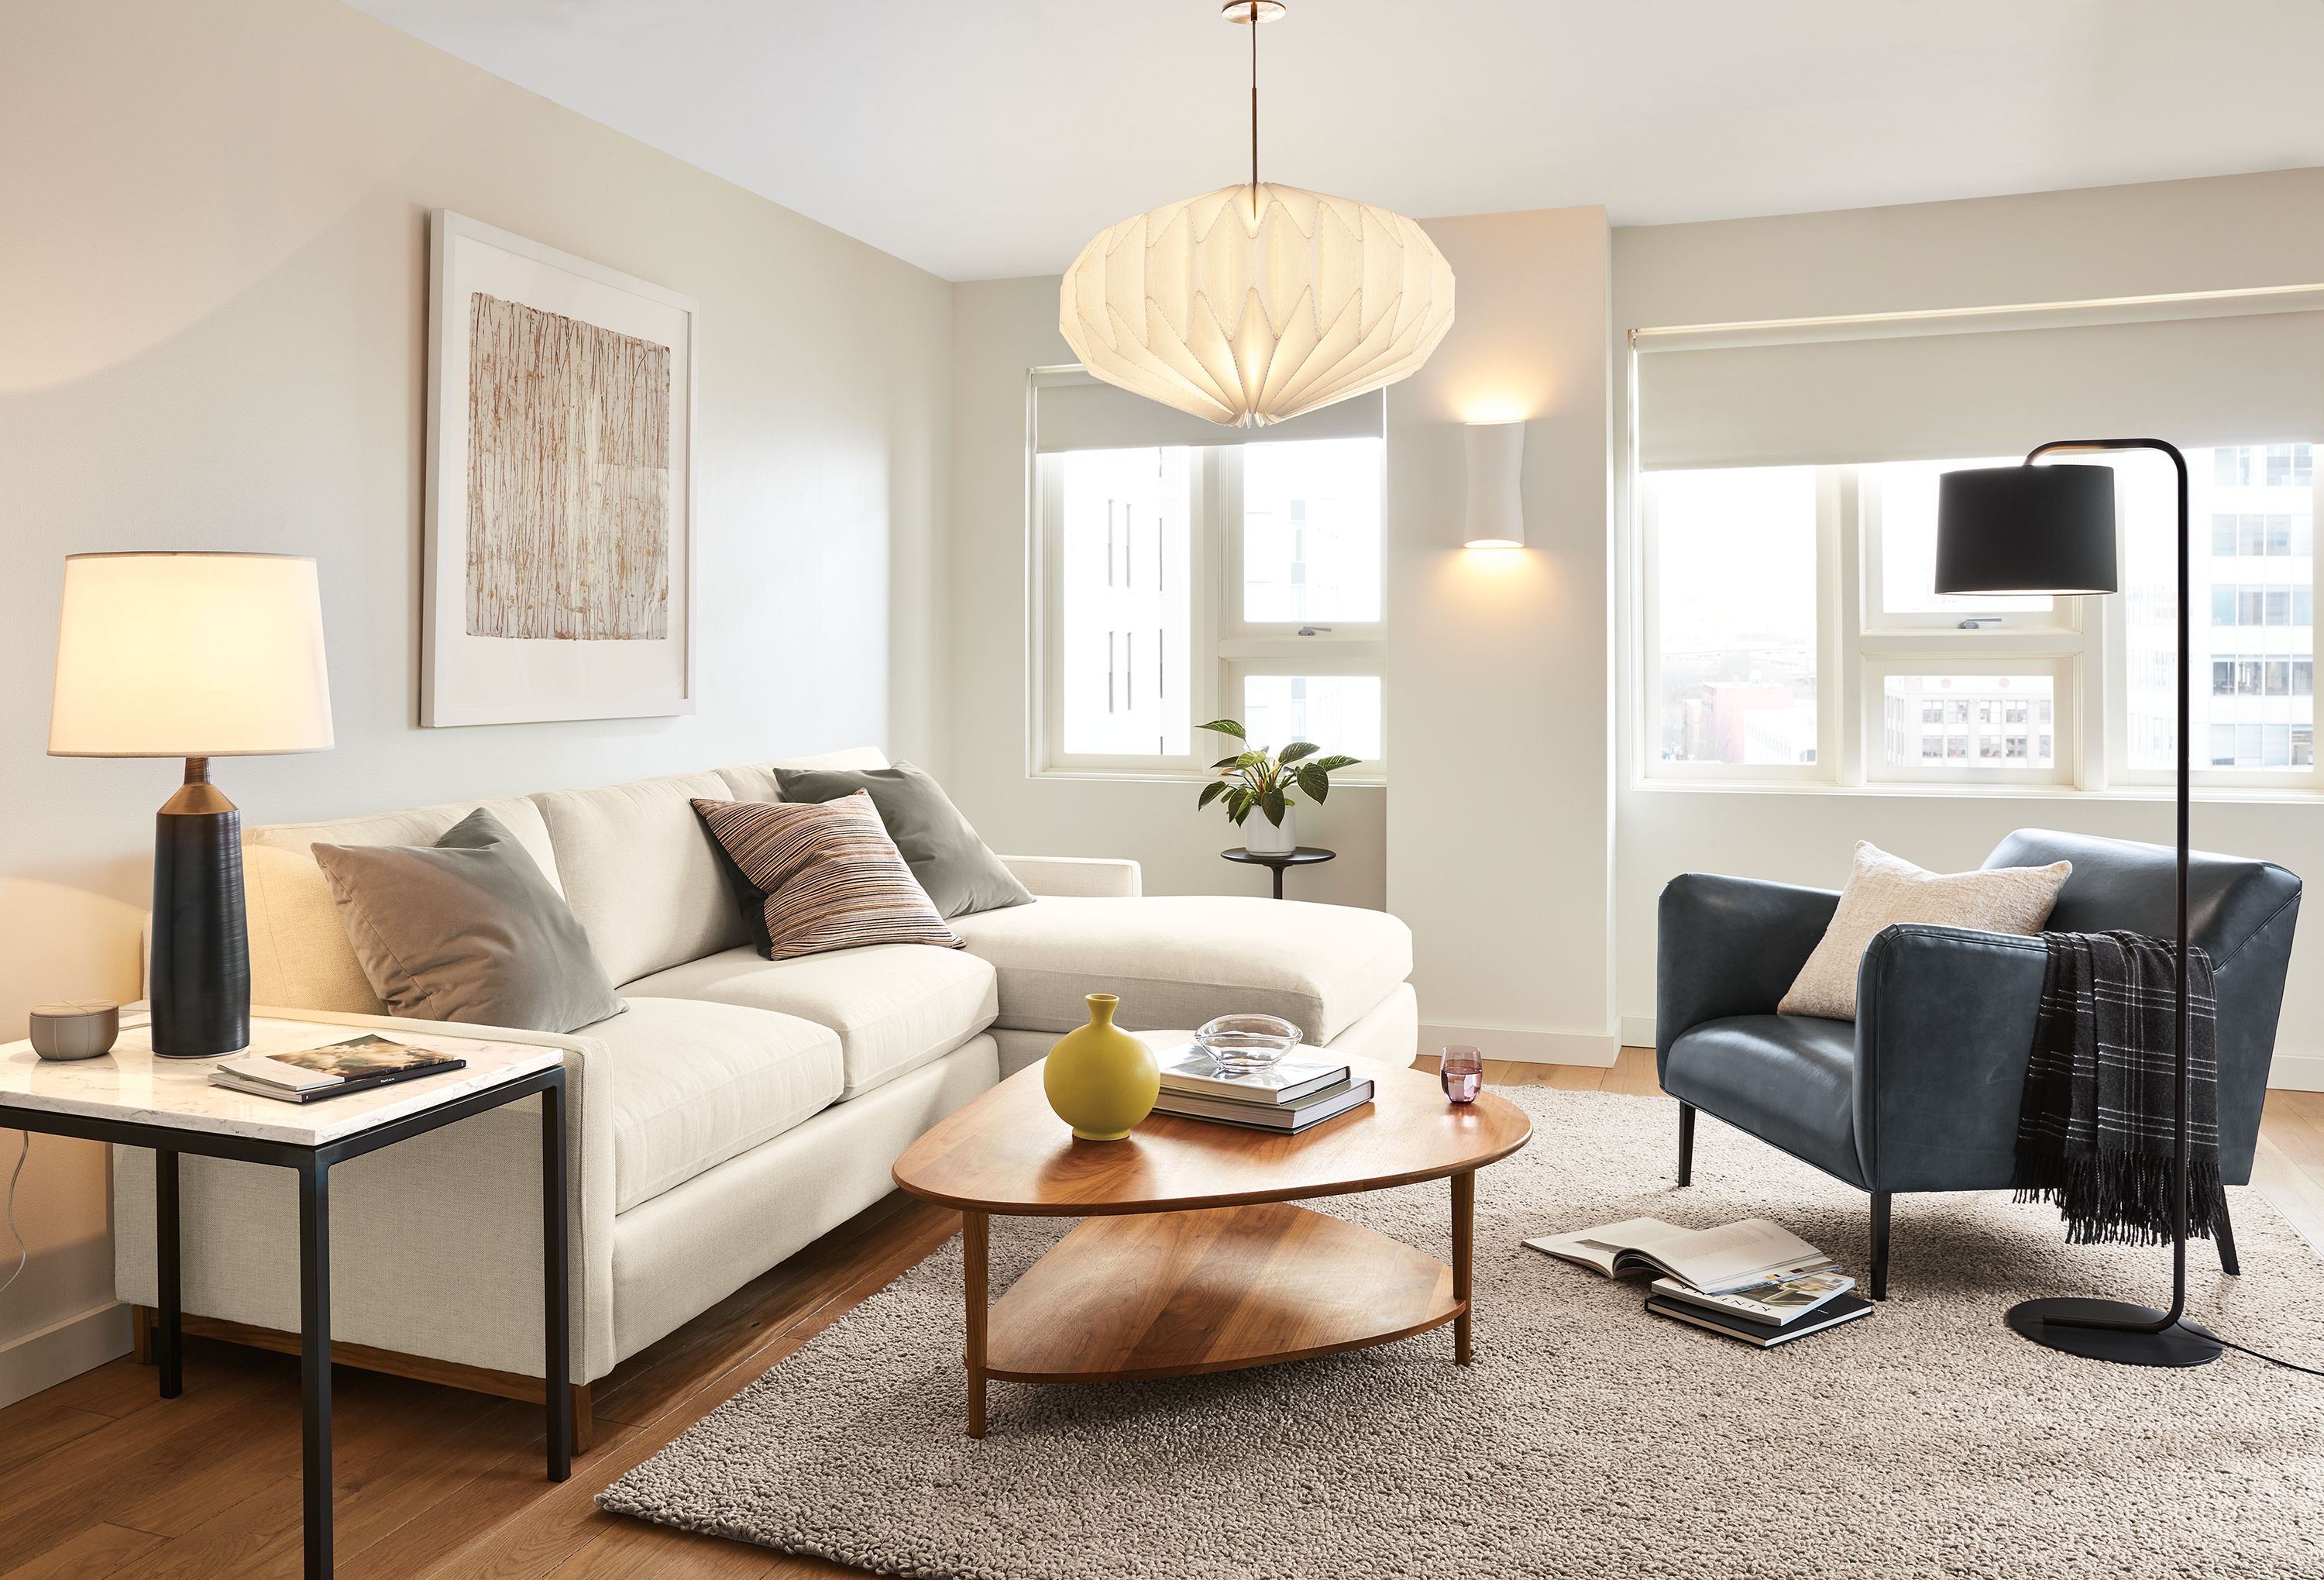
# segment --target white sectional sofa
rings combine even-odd
[[[890,1166],[913,1139],[1083,1022],[1085,993],[1115,992],[1128,1028],[1191,1027],[1226,1011],[1264,1010],[1296,1022],[1317,1046],[1408,1063],[1417,1034],[1409,930],[1381,911],[1239,897],[1142,897],[1135,862],[1005,857],[1037,902],[954,919],[966,950],[892,944],[771,962],[758,957],[690,799],[778,799],[771,762],[620,784],[248,830],[244,840],[254,1002],[367,1024],[383,1014],[339,926],[312,844],[428,844],[481,803],[513,831],[570,903],[630,1008],[567,1037],[472,1030],[570,1050],[574,1378],[590,1382],[891,1190]],[[538,1121],[527,1102],[385,1150],[333,1172],[334,1336],[376,1365],[520,1396],[540,1390]],[[284,1171],[191,1158],[182,1160],[183,1308],[217,1331],[296,1332],[296,1200]],[[116,1291],[139,1306],[155,1300],[151,1154],[115,1150]],[[880,753],[862,750],[782,766],[883,767]]]

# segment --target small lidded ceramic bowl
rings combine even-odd
[[[1206,1023],[1195,1034],[1194,1040],[1216,1065],[1229,1071],[1253,1071],[1273,1067],[1303,1040],[1299,1028],[1276,1016],[1252,1013],[1222,1015]]]
[[[29,1039],[40,1058],[54,1061],[71,1061],[96,1058],[109,1052],[119,1034],[119,1006],[114,1003],[93,1002],[43,1004],[32,1009],[29,1018]]]

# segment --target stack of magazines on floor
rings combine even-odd
[[[1652,1275],[1646,1311],[1766,1349],[1871,1314],[1871,1304],[1850,1294],[1855,1282],[1817,1249],[1767,1219],[1753,1218],[1707,1230],[1686,1230],[1653,1218],[1638,1218],[1566,1234],[1526,1240],[1524,1244],[1609,1276]]]
[[[1347,1063],[1287,1058],[1267,1067],[1245,1070],[1228,1069],[1215,1063],[1200,1046],[1192,1044],[1160,1057],[1160,1089],[1155,1112],[1295,1134],[1372,1100],[1374,1086],[1371,1079],[1356,1077]]]

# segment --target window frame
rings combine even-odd
[[[1812,764],[1759,764],[1667,761],[1659,757],[1661,688],[1659,521],[1653,471],[1633,470],[1642,685],[1638,697],[1637,775],[1646,784],[1776,788],[2054,790],[2105,789],[2112,762],[2106,727],[2107,697],[2120,695],[2119,642],[2101,642],[2102,623],[2089,620],[2083,598],[2056,598],[2048,611],[1999,611],[1998,624],[1962,629],[1960,613],[1886,611],[1877,495],[1857,464],[1816,466],[1818,762]],[[1887,762],[1883,750],[1885,680],[1893,674],[2046,673],[2052,677],[2053,740],[2052,768],[1974,767],[1967,770]],[[2119,620],[2123,597],[2107,597],[2105,618]],[[2116,664],[2098,661],[2101,646],[2111,646]],[[2229,783],[2247,784],[2246,771],[2233,771]]]
[[[1334,773],[1333,785],[1379,786],[1387,783],[1389,730],[1386,713],[1387,467],[1384,439],[1381,453],[1382,619],[1326,626],[1240,620],[1242,445],[1188,446],[1189,452],[1190,727],[1223,716],[1240,716],[1244,677],[1352,674],[1378,677],[1382,682],[1381,757]],[[1064,482],[1065,452],[1037,453],[1028,442],[1028,774],[1037,778],[1077,778],[1203,782],[1214,777],[1209,764],[1226,751],[1224,739],[1190,728],[1190,751],[1182,756],[1074,753],[1064,751],[1062,674]]]

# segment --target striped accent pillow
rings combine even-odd
[[[691,805],[746,881],[762,892],[767,957],[779,959],[880,943],[918,943],[957,948],[965,942],[946,925],[888,835],[868,792],[861,791],[823,803],[739,802],[696,799]]]

